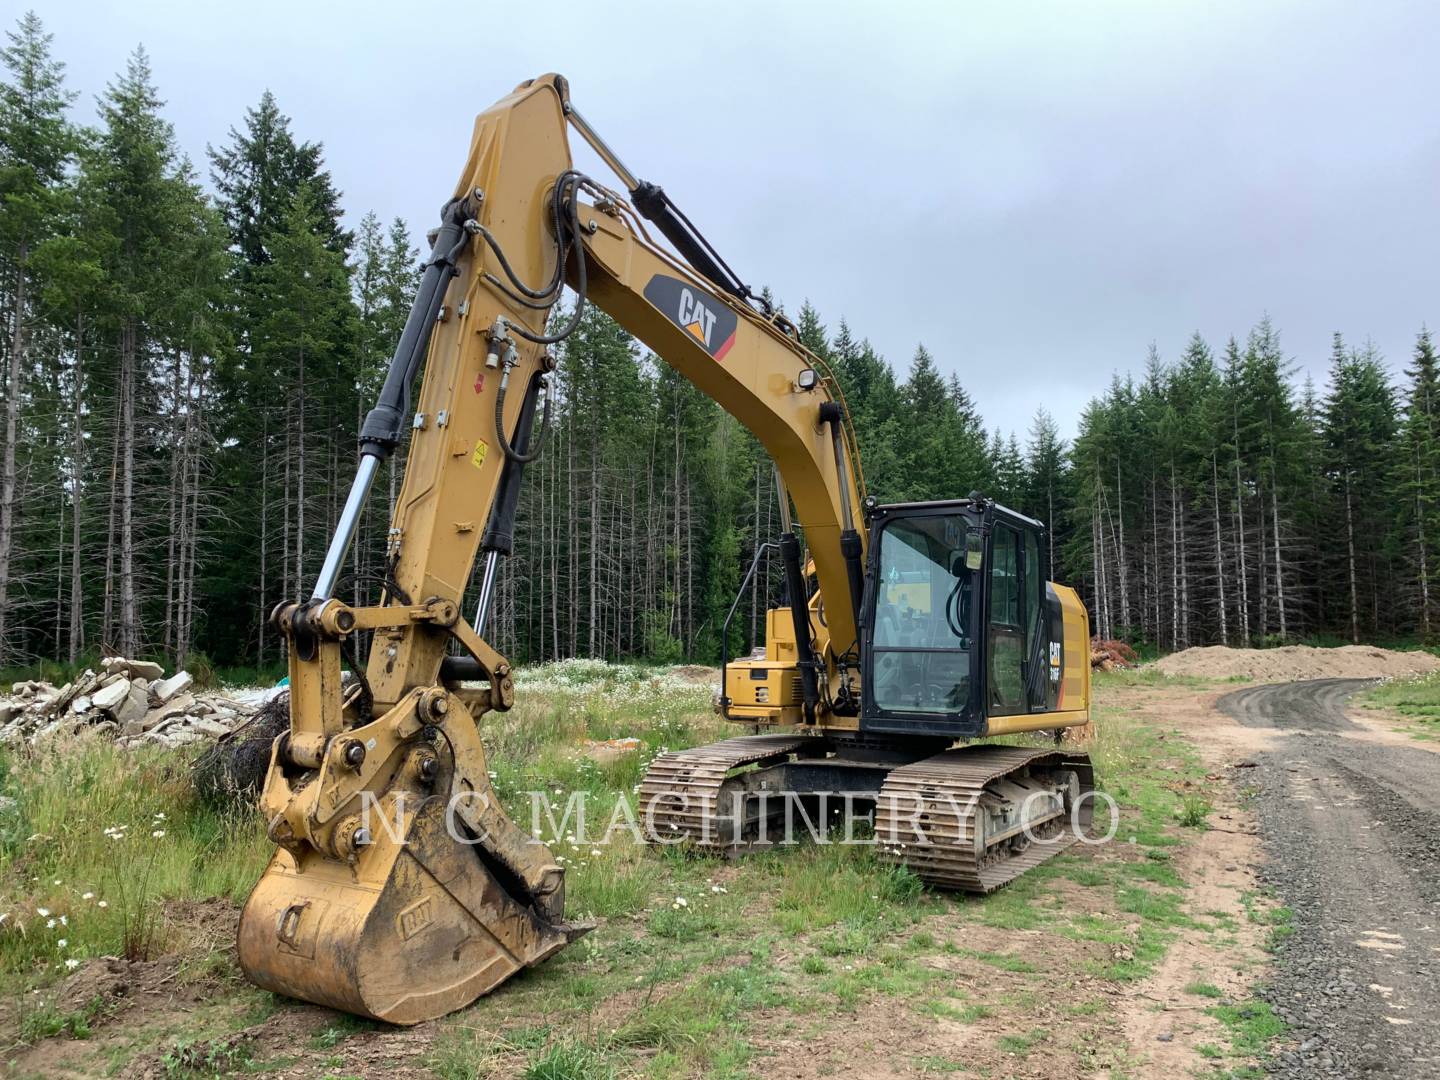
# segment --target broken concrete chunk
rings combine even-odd
[[[126,701],[130,692],[130,682],[122,676],[100,687],[92,697],[92,703],[95,707],[108,712],[116,709],[122,702]]]
[[[125,674],[151,681],[164,677],[164,671],[160,664],[149,661],[132,660],[121,657],[112,657],[104,659],[102,665],[107,672]]]
[[[182,670],[170,678],[157,681],[152,683],[149,688],[151,702],[155,705],[164,705],[183,692],[189,689],[193,682],[192,676],[187,672]]]
[[[187,692],[175,697],[168,703],[153,710],[158,713],[162,719],[166,719],[195,711],[196,702],[194,696]]]
[[[142,728],[143,722],[148,709],[148,698],[145,690],[132,686],[127,696],[111,713],[123,732],[130,734],[138,733]]]
[[[217,737],[227,734],[230,730],[228,726],[217,721],[200,717],[195,717],[188,720],[184,726],[184,730],[208,736]]]

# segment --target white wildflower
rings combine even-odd
[[[159,839],[163,838],[166,834],[165,830],[158,829],[151,832],[152,838]]]
[[[37,907],[36,910],[37,915],[43,918],[50,915],[49,909],[44,907]]]
[[[53,918],[49,918],[46,923],[46,929],[54,929],[57,924],[56,920]]]
[[[68,916],[62,914],[59,918],[60,926],[68,926]]]
[[[725,887],[718,885],[711,885],[711,893],[722,895],[727,893],[728,891]]]
[[[63,949],[67,947],[69,941],[65,938],[61,938],[56,941],[57,948]]]
[[[81,899],[87,901],[94,899],[94,893],[89,891],[83,893]]]
[[[677,896],[675,900],[675,904],[680,907],[688,907],[688,901],[682,896]]]
[[[73,958],[67,958],[64,963],[67,970],[72,970],[72,971],[80,966],[80,960]]]
[[[108,907],[108,902],[102,899],[96,903],[98,907],[103,909]]]

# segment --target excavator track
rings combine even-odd
[[[648,769],[640,789],[642,822],[651,843],[673,844],[687,841],[696,848],[715,853],[725,853],[733,846],[725,808],[720,793],[726,779],[738,768],[751,765],[763,766],[784,761],[792,754],[810,751],[819,756],[829,749],[825,740],[809,735],[764,734],[740,737],[658,756]]]
[[[1029,747],[983,746],[950,750],[890,771],[877,801],[875,831],[883,860],[908,867],[931,886],[980,894],[992,892],[1069,847],[1079,839],[1078,828],[1072,827],[1072,811],[1079,825],[1089,824],[1090,806],[1079,797],[1093,788],[1093,769],[1086,755]]]
[[[876,776],[875,838],[882,860],[907,867],[933,887],[983,894],[995,890],[1069,847],[1080,837],[1073,824],[1089,825],[1090,808],[1080,796],[1093,787],[1093,770],[1086,755],[1045,748],[985,745],[951,749],[917,760],[883,763],[883,756],[900,748],[881,741],[870,747],[836,746],[828,737],[772,734],[740,737],[705,746],[664,754],[654,760],[641,785],[641,811],[648,840],[658,844],[686,843],[705,853],[734,855],[752,847],[753,834],[763,812],[745,797],[759,780],[778,775],[771,767],[830,766],[837,770],[862,766]],[[827,789],[807,785],[804,793],[817,794]]]

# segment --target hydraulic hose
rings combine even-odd
[[[529,450],[522,451],[519,446],[528,444],[528,428],[523,437],[518,428],[514,446],[508,441],[505,432],[503,412],[507,394],[507,381],[502,379],[496,398],[495,413],[497,442],[507,460],[524,465],[532,462],[540,456],[550,423],[552,396],[546,394],[539,432]],[[538,375],[538,393],[546,393],[545,376]]]

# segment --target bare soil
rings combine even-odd
[[[1336,648],[1319,648],[1307,646],[1288,646],[1269,649],[1239,649],[1217,646],[1192,648],[1161,658],[1149,666],[1165,675],[1220,679],[1236,678],[1259,682],[1287,682],[1318,679],[1366,679],[1425,674],[1440,669],[1440,658],[1425,652],[1388,650],[1373,646],[1352,645]]]

